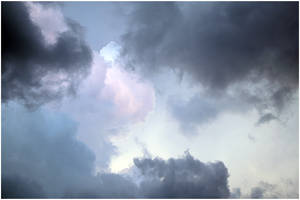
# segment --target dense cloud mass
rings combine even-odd
[[[294,92],[298,90],[298,2],[236,3],[229,2],[215,3],[198,2],[188,3],[169,2],[167,3],[154,3],[136,4],[136,8],[132,13],[128,31],[123,37],[123,58],[128,65],[147,76],[159,71],[164,67],[169,67],[191,75],[195,81],[203,86],[211,98],[219,98],[233,91],[238,100],[243,96],[242,101],[248,102],[250,106],[257,108],[271,109],[278,116],[291,97]],[[215,112],[208,112],[208,118],[213,117]]]
[[[147,66],[149,71],[156,67],[166,66],[175,67],[191,73],[205,86],[215,89],[223,89],[236,82],[248,78],[254,73],[255,78],[268,78],[290,86],[296,86],[298,81],[298,3],[236,3],[216,3],[212,4],[203,2],[191,3],[154,3],[138,4],[136,9],[133,13],[128,33],[124,35],[124,55],[129,57],[129,61]]]
[[[48,28],[49,37],[45,37],[47,30],[42,30],[38,23],[34,23],[34,13],[30,14],[29,4],[18,2],[4,2],[2,5],[2,61],[2,101],[5,102],[9,100],[19,100],[29,107],[36,106],[61,97],[66,94],[74,94],[77,86],[81,79],[88,73],[90,64],[92,60],[91,51],[83,39],[83,31],[81,26],[75,22],[69,19],[62,19],[66,25],[66,30],[53,36],[51,42],[47,41],[53,32],[54,27]],[[54,12],[55,16],[48,16],[48,21],[57,18]],[[45,5],[36,4],[42,9]],[[43,9],[39,13],[44,13]],[[52,26],[52,24],[47,25]]]
[[[157,158],[155,159],[135,159],[134,162],[136,167],[141,171],[144,176],[144,178],[140,184],[140,192],[144,198],[225,198],[229,197],[229,191],[227,179],[229,175],[226,167],[222,162],[210,163],[205,164],[195,159],[188,153],[187,153],[184,158],[174,159],[170,159],[166,161]]]
[[[86,198],[91,197],[120,197],[133,196],[135,185],[116,174],[101,174],[95,175],[95,155],[90,149],[76,138],[76,130],[77,124],[65,115],[47,111],[43,109],[34,112],[30,112],[18,105],[9,105],[6,110],[2,110],[2,114],[6,112],[6,118],[2,119],[2,134],[2,198],[41,198],[45,197],[52,198],[75,197],[82,197]],[[107,157],[113,147],[111,144],[102,144],[106,150],[102,152],[103,156]],[[16,122],[16,115],[20,120]],[[110,186],[115,184],[115,188]]]
[[[13,107],[9,107],[7,118],[1,120],[6,125],[1,127],[4,134],[2,138],[2,198],[41,198],[45,197],[56,198],[127,198],[143,197],[150,198],[165,198],[169,197],[176,198],[184,198],[188,197],[199,198],[224,198],[229,196],[229,191],[227,180],[229,175],[227,169],[222,162],[210,163],[204,164],[187,153],[183,158],[175,159],[170,159],[166,161],[157,158],[153,159],[149,159],[143,158],[134,160],[135,168],[139,171],[141,183],[137,184],[133,177],[109,173],[95,173],[95,155],[82,143],[76,139],[76,123],[72,121],[63,115],[51,112],[46,115],[44,111],[29,112],[25,109],[15,104]],[[16,127],[15,115],[21,119]],[[106,146],[108,152],[110,147],[108,143]]]
[[[6,116],[2,120],[2,149],[2,197],[32,197],[49,194],[61,194],[63,186],[75,184],[80,185],[79,180],[83,180],[87,177],[91,176],[93,165],[94,155],[90,150],[75,138],[76,124],[63,115],[55,115],[51,112],[46,115],[43,111],[29,112],[19,106],[14,105],[10,108],[8,105],[2,112]],[[17,115],[19,120],[15,121]],[[23,195],[23,191],[27,191]],[[19,189],[14,190],[15,187]]]

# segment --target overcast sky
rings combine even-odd
[[[1,104],[2,124],[2,198],[167,198],[299,198],[299,63],[298,2],[67,2],[52,3],[14,2],[1,2],[2,54]]]

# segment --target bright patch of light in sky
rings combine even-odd
[[[107,61],[114,62],[119,55],[120,53],[121,46],[119,46],[116,42],[112,41],[111,41],[100,50],[100,55],[104,57],[103,58]]]

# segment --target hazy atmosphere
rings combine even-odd
[[[1,198],[299,198],[299,14],[298,2],[1,2],[1,189]]]

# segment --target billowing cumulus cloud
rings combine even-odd
[[[140,183],[140,194],[146,198],[225,198],[229,197],[229,191],[227,179],[229,175],[226,167],[222,162],[208,163],[204,163],[194,158],[188,153],[186,153],[185,157],[177,159],[170,159],[166,161],[158,158],[152,159],[147,158],[134,160],[135,165],[141,172],[143,176],[142,180]]]
[[[83,39],[83,30],[81,26],[75,22],[69,19],[63,18],[63,16],[50,5],[45,6],[34,3],[6,2],[2,4],[2,101],[17,100],[22,102],[29,107],[37,106],[49,101],[60,98],[66,94],[74,94],[79,82],[87,75],[92,58],[91,51]]]
[[[168,67],[181,71],[192,76],[196,84],[201,84],[211,99],[219,99],[227,96],[233,90],[238,101],[241,96],[255,108],[271,109],[278,116],[298,88],[298,2],[250,3],[213,3],[199,2],[187,3],[169,2],[167,3],[156,3],[136,4],[136,8],[131,14],[131,19],[127,33],[123,35],[123,58],[129,66],[145,75],[160,73],[161,68]],[[208,114],[207,119],[212,118],[214,114]]]

